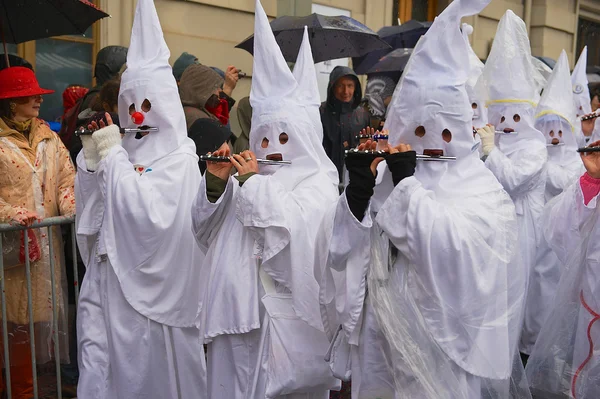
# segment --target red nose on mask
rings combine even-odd
[[[134,112],[131,116],[131,118],[134,124],[139,125],[141,125],[144,121],[144,115],[140,112]]]

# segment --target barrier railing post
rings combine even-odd
[[[53,332],[55,361],[57,384],[57,391],[58,399],[62,399],[62,389],[61,378],[60,357],[59,336],[58,327],[58,313],[56,299],[55,273],[54,266],[54,259],[53,236],[52,226],[47,226],[49,246],[50,268],[51,286],[52,284],[51,295],[53,318],[52,328]]]
[[[33,316],[32,293],[31,272],[29,250],[29,241],[28,237],[29,229],[24,229],[24,240],[25,266],[27,293],[27,300],[29,324],[30,345],[32,365],[33,388],[34,392],[34,399],[38,399],[37,372],[37,365],[35,349],[34,321]]]
[[[2,239],[4,234],[0,233],[0,283],[2,315],[2,333],[4,356],[5,375],[7,399],[11,399],[12,397],[10,367],[10,359],[8,337],[8,328],[6,304],[5,279],[4,272]]]
[[[74,290],[75,306],[77,310],[80,283],[79,285],[78,270],[77,248],[76,237],[76,227],[74,222],[70,225],[71,229],[71,237],[72,257],[73,261],[74,281]]]

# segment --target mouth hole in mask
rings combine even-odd
[[[418,137],[424,137],[425,133],[426,135],[426,131],[424,127],[425,126],[418,126],[415,130],[415,135]]]
[[[279,140],[280,144],[284,145],[285,144],[288,142],[289,138],[287,134],[287,133],[284,132],[279,135]]]
[[[136,109],[135,104],[132,103],[129,107],[129,115],[131,115],[136,112]]]
[[[560,138],[561,137],[562,139],[563,134],[562,130],[559,130],[558,134]]]
[[[267,148],[269,144],[269,140],[265,137],[265,139],[264,137],[261,143],[261,147],[266,149]]]
[[[477,103],[472,103],[472,109],[475,110],[479,107],[478,106]]]
[[[452,134],[449,129],[444,129],[442,133],[442,137],[445,142],[450,143],[452,139]]]
[[[504,123],[506,119],[504,118],[506,117],[502,116],[500,122],[503,123]]]
[[[550,137],[554,137],[555,135],[554,131],[552,129],[549,134]]]
[[[513,121],[517,123],[519,122],[521,118],[520,115],[516,114],[513,117]]]
[[[142,109],[145,113],[149,112],[151,108],[151,104],[149,100],[147,99],[146,98],[143,102],[141,107]]]

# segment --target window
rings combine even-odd
[[[600,65],[600,23],[595,22],[581,18],[580,17],[578,25],[577,50],[577,54],[578,56],[586,45],[588,46],[588,53],[587,66],[591,66]]]
[[[83,35],[72,35],[55,37],[28,42],[18,45],[9,45],[9,52],[13,52],[24,58],[32,64],[41,87],[54,90],[55,93],[44,96],[44,102],[40,111],[40,117],[48,121],[58,121],[63,113],[62,93],[69,85],[76,84],[91,88],[94,84],[93,73],[93,67],[98,49],[99,23],[92,25]]]
[[[437,0],[398,0],[398,17],[402,23],[403,23],[409,20],[428,21],[433,21],[436,14],[437,4]]]

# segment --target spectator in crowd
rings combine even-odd
[[[331,72],[328,89],[328,94],[326,102],[322,103],[320,110],[324,133],[323,138],[323,145],[328,156],[336,166],[340,177],[340,181],[343,181],[344,151],[357,145],[356,135],[364,128],[370,125],[370,115],[363,107],[359,107],[362,97],[362,90],[357,75],[349,67],[338,66]]]
[[[188,137],[192,139],[196,146],[196,153],[199,157],[219,150],[223,150],[227,148],[228,144],[227,140],[230,138],[231,131],[217,121],[206,118],[200,118],[193,123],[188,132]],[[206,162],[199,161],[199,167],[202,174],[206,171]]]
[[[77,105],[77,102],[81,99],[88,93],[89,89],[80,85],[74,84],[68,86],[64,91],[62,95],[63,101],[63,114],[61,118],[61,123],[63,126],[66,122],[68,113]]]
[[[183,52],[176,60],[173,65],[173,73],[177,83],[179,85],[183,74],[188,67],[195,64],[199,64],[197,57],[193,55],[186,52]]]
[[[197,119],[204,118],[218,120],[225,126],[229,121],[229,104],[227,100],[220,97],[224,81],[219,74],[209,67],[199,64],[195,64],[188,67],[183,74],[180,82],[179,89],[181,99],[185,113],[188,130]]]
[[[32,70],[34,70],[32,66],[29,62],[22,58],[18,56],[11,54],[8,55],[10,66],[20,66],[28,68]],[[5,54],[0,54],[0,70],[7,68],[6,59],[4,55]]]
[[[74,184],[75,171],[68,153],[58,136],[50,130],[47,124],[38,118],[44,95],[54,91],[41,89],[32,70],[24,67],[12,67],[0,71],[0,222],[29,226],[37,220],[60,215],[70,216],[75,213]],[[64,268],[61,258],[62,247],[59,227],[52,227],[53,239],[51,244],[45,230],[16,231],[3,235],[3,261],[5,277],[6,303],[11,371],[12,397],[20,399],[33,397],[33,382],[30,337],[26,270],[24,265],[28,256],[31,263],[30,270],[36,355],[38,365],[50,361],[54,353],[53,346],[59,344],[61,360],[68,361],[67,324],[64,302],[66,294]],[[49,249],[52,244],[56,303],[52,303],[51,267]],[[57,312],[60,343],[54,342],[53,309]],[[4,392],[6,385],[3,378],[0,382],[0,392]],[[24,250],[24,240],[28,239],[28,254]]]
[[[589,87],[591,102],[592,111],[595,112],[600,106],[600,84],[596,83],[594,84],[589,84],[588,88]]]
[[[397,82],[389,76],[382,74],[380,75],[370,75],[367,81],[365,92],[366,105],[370,115],[370,126],[377,130],[383,130],[383,126],[386,118],[387,110],[388,106],[391,101]]]
[[[252,107],[250,103],[249,97],[248,96],[241,99],[238,104],[237,111],[238,120],[241,128],[241,132],[239,136],[235,141],[233,148],[233,152],[238,154],[244,151],[249,149],[249,138],[251,127],[252,111]]]
[[[126,62],[128,48],[121,46],[106,46],[98,52],[95,67],[94,75],[96,79],[96,86],[89,91],[82,103],[80,109],[82,111],[90,108],[93,103],[98,96],[101,89],[106,82],[117,77]]]

